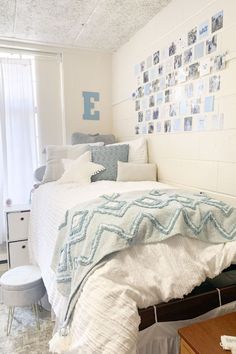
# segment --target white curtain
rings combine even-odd
[[[37,164],[36,140],[35,129],[35,108],[33,88],[32,63],[30,59],[6,59],[0,58],[0,159],[0,213],[1,218],[0,223],[0,244],[4,239],[4,208],[7,199],[11,199],[13,205],[22,204],[27,204],[30,198],[30,194],[33,184],[33,172]]]

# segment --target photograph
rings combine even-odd
[[[164,94],[165,94],[165,103],[168,103],[170,100],[170,90],[168,90],[170,89],[166,90]]]
[[[169,56],[171,56],[175,54],[176,52],[176,44],[173,42],[172,42],[169,48]]]
[[[148,83],[144,85],[144,94],[146,95],[150,95],[152,91],[152,88],[151,83]]]
[[[168,59],[165,63],[165,72],[166,74],[172,72],[174,69],[174,57],[172,57]]]
[[[149,100],[148,102],[148,97],[143,97],[141,101],[141,104],[142,110],[146,110],[148,108]]]
[[[213,70],[218,71],[224,69],[225,69],[226,63],[226,54],[222,54],[224,55],[218,55],[214,57]]]
[[[137,97],[140,98],[144,96],[144,88],[145,87],[142,86],[138,87],[137,92],[138,90],[137,94]]]
[[[139,123],[143,122],[143,111],[139,111],[138,114],[138,121]]]
[[[219,90],[220,90],[220,75],[215,75],[209,78],[209,91],[210,93],[215,92]]]
[[[132,99],[135,100],[136,100],[137,97],[138,99],[138,89],[137,91],[133,91],[132,94]]]
[[[173,131],[180,131],[181,129],[181,119],[179,118],[175,119],[174,118],[173,127]]]
[[[155,106],[155,99],[154,95],[150,95],[152,96],[149,96],[149,106],[150,108]]]
[[[153,120],[155,120],[159,118],[159,109],[157,106],[157,108],[153,110]]]
[[[212,38],[207,40],[206,43],[206,54],[210,54],[215,51],[216,51],[217,47],[217,35],[214,35]]]
[[[178,105],[175,103],[171,104],[170,103],[169,112],[169,116],[172,117],[176,117],[177,115]]]
[[[175,74],[174,72],[169,74],[166,76],[166,85],[167,87],[174,86],[176,83]]]
[[[149,123],[148,124],[148,134],[152,134],[154,131],[154,124],[155,123],[151,122]]]
[[[162,124],[162,122],[158,121],[156,123],[156,132],[159,132],[157,133],[161,132]]]
[[[147,134],[147,126],[145,122],[143,125],[142,123],[141,130],[141,134]]]
[[[197,130],[202,131],[206,130],[206,116],[202,115],[199,115],[201,116],[197,117]]]
[[[189,98],[193,96],[193,88],[194,90],[193,85],[193,83],[188,83],[190,84],[186,84],[185,87],[185,96]]]
[[[187,77],[186,69],[187,68],[183,67],[179,69],[177,73],[177,81],[178,83],[182,83],[186,81]]]
[[[156,104],[158,105],[163,103],[163,92],[158,92],[156,95]]]
[[[186,49],[187,43],[187,36],[183,36],[178,38],[177,45],[180,51],[182,51],[185,47]]]
[[[187,114],[189,114],[189,113],[188,110],[189,112],[188,106],[189,108],[188,104],[188,101],[186,100],[181,100],[180,104],[179,105],[179,115],[183,116]]]
[[[160,51],[156,51],[153,55],[153,64],[155,65],[159,63],[160,59]]]
[[[213,33],[218,30],[222,28],[223,26],[223,11],[221,11],[216,14],[217,15],[212,16],[212,22],[211,26],[212,32]]]
[[[163,65],[162,64],[158,66],[158,76],[162,76],[163,74]]]
[[[192,117],[187,117],[185,118],[184,119],[184,131],[192,131]]]
[[[140,72],[143,72],[145,69],[145,61],[142,61],[140,64]]]
[[[194,83],[194,95],[197,97],[199,97],[203,95],[205,88],[205,82],[206,84],[205,80],[200,80]]]
[[[191,114],[199,114],[200,112],[201,103],[201,99],[197,98],[199,99],[195,99],[191,101]]]
[[[198,31],[198,35],[199,39],[202,39],[208,36],[209,32],[209,23],[210,22],[206,21],[200,25],[199,26]]]
[[[199,42],[201,43],[197,43],[194,47],[194,60],[196,60],[203,57],[204,55],[204,46],[205,42]]]
[[[189,50],[184,51],[183,58],[184,64],[188,64],[192,62],[193,58],[193,49],[191,48],[187,49]]]
[[[140,102],[141,101],[137,100],[135,102],[135,109],[136,111],[140,110]]]
[[[161,77],[159,81],[159,86],[160,90],[164,90],[166,87],[166,81],[165,77]]]
[[[137,124],[135,127],[135,133],[136,135],[140,134],[140,128]]]
[[[211,129],[215,130],[219,130],[224,128],[224,114],[214,114],[213,116],[212,114],[211,124],[211,126],[212,124]]]
[[[149,71],[149,80],[152,81],[158,78],[158,70],[157,66],[152,66]]]
[[[214,96],[206,96],[204,100],[204,111],[208,113],[211,112],[215,111],[214,110]]]
[[[189,67],[188,79],[192,79],[191,80],[195,79],[199,77],[199,63],[193,63],[195,64],[191,64]]]
[[[210,74],[211,68],[211,61],[209,57],[205,57],[204,59],[200,61],[200,63],[199,72],[200,76],[204,76]]]
[[[174,58],[174,69],[177,69],[181,67],[182,65],[182,54],[178,55],[177,54]]]
[[[146,109],[145,116],[145,121],[150,121],[152,117],[152,112],[149,108],[147,111]]]
[[[159,80],[157,79],[153,81],[152,82],[152,92],[157,92],[159,88]]]
[[[164,131],[165,133],[170,132],[171,132],[171,120],[166,120],[164,123]]]
[[[193,28],[189,33],[188,31],[188,45],[190,45],[194,44],[197,40],[197,27]]]
[[[143,83],[147,83],[149,80],[149,71],[145,71],[143,74]]]

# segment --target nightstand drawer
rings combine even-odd
[[[19,240],[28,238],[28,227],[30,211],[24,211],[22,212],[13,212],[7,213],[8,233],[8,240],[11,241]]]
[[[29,264],[28,246],[28,242],[27,240],[25,241],[9,242],[8,246],[9,248],[9,255],[8,253],[9,261],[9,267],[12,268],[23,265]]]
[[[190,346],[182,339],[181,340],[181,347],[180,354],[195,354],[196,352],[192,350]]]

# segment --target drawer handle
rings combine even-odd
[[[24,245],[23,244],[22,249],[25,249],[26,247],[26,245]]]
[[[23,221],[24,219],[24,217],[20,217],[22,218],[19,220]]]

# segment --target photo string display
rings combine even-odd
[[[219,72],[226,67],[226,53],[221,53],[217,52],[218,46],[218,31],[222,29],[224,16],[223,10],[211,17],[211,21],[205,21],[198,26],[194,26],[187,34],[176,41],[172,41],[168,47],[156,51],[140,63],[135,65],[134,71],[137,81],[137,89],[132,93],[132,97],[135,102],[135,109],[137,116],[135,126],[135,134],[146,134],[180,132],[199,131],[221,129],[224,127],[224,117],[222,113],[216,112],[215,95],[221,89],[221,76]]]

